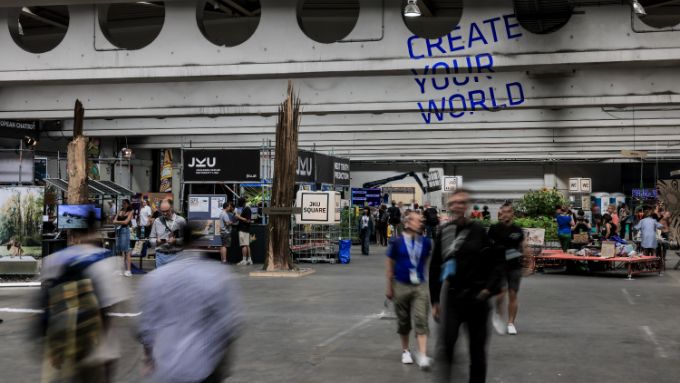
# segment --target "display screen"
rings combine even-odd
[[[642,189],[636,188],[638,189],[632,189],[632,197],[634,198],[647,199],[656,199],[657,197],[657,190],[653,188],[648,188]]]
[[[376,207],[380,206],[381,202],[381,188],[352,188],[352,205],[362,207],[367,206],[372,207]]]
[[[83,229],[88,227],[87,224],[88,216],[94,211],[96,221],[97,220],[101,220],[101,214],[102,210],[94,205],[90,204],[83,205],[58,205],[57,214],[58,214],[57,225],[59,229]]]

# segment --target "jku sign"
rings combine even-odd
[[[260,180],[260,154],[259,150],[235,150],[192,149],[184,151],[184,155],[183,178],[185,182],[243,182],[256,180]]]
[[[215,157],[209,158],[210,157],[201,159],[195,157],[191,157],[191,162],[188,166],[192,168],[206,168],[206,167],[210,168],[214,168],[216,164],[216,159]]]

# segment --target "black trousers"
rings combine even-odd
[[[480,301],[476,299],[476,293],[467,293],[447,288],[446,283],[442,293],[441,306],[442,312],[439,338],[437,344],[435,370],[436,378],[438,383],[451,383],[451,376],[454,359],[455,346],[459,336],[461,325],[465,324],[468,333],[470,362],[469,383],[482,383],[486,381],[487,367],[487,348],[490,326],[489,327],[490,306],[488,300]]]
[[[370,237],[370,230],[367,228],[362,228],[360,232],[361,245],[362,249],[362,254],[365,255],[369,255]]]

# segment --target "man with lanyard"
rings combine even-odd
[[[486,382],[487,364],[488,323],[490,311],[489,298],[498,292],[502,274],[503,261],[497,252],[493,251],[485,229],[478,221],[467,219],[465,214],[470,204],[470,195],[465,191],[459,188],[449,197],[447,205],[452,220],[440,227],[435,237],[429,277],[430,294],[432,305],[432,314],[435,320],[441,323],[436,355],[437,377],[439,382],[450,382],[455,348],[461,324],[467,325],[470,360],[470,383]]]
[[[387,282],[386,297],[393,301],[398,321],[398,333],[401,339],[402,349],[402,364],[413,364],[413,359],[409,350],[409,336],[413,319],[419,352],[416,360],[421,369],[429,369],[431,365],[431,359],[426,356],[427,345],[429,311],[429,296],[425,278],[425,268],[429,259],[431,247],[430,240],[421,236],[423,226],[422,215],[417,212],[412,212],[406,217],[404,230],[401,236],[391,238],[387,252],[386,272]]]
[[[516,335],[517,331],[514,325],[518,310],[518,292],[522,275],[522,257],[527,254],[526,245],[522,229],[513,223],[514,217],[514,212],[512,204],[506,203],[500,208],[500,221],[490,227],[488,235],[493,245],[505,255],[504,280],[507,281],[507,292],[509,300],[508,305],[508,317],[507,328],[503,322],[500,315],[503,311],[504,301],[506,291],[504,290],[496,297],[496,309],[493,315],[493,324],[499,334],[503,334],[507,330],[507,334]]]
[[[172,208],[172,204],[170,200],[163,200],[160,205],[159,209],[161,216],[154,221],[149,238],[150,245],[156,248],[155,256],[156,262],[156,269],[174,260],[176,256],[182,249],[182,237],[186,223],[185,219],[174,212]]]

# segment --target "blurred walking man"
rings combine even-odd
[[[466,324],[468,336],[470,359],[470,383],[482,383],[486,381],[487,367],[487,350],[490,307],[488,300],[499,291],[503,263],[495,252],[490,249],[491,245],[485,230],[479,222],[464,217],[470,203],[470,195],[460,188],[448,198],[448,209],[452,216],[450,221],[441,227],[436,236],[430,269],[429,282],[433,317],[441,324],[435,359],[438,383],[450,382],[455,347],[461,325]]]
[[[391,239],[389,245],[387,253],[386,271],[387,283],[386,297],[393,301],[398,321],[398,333],[401,339],[402,351],[402,363],[407,364],[413,363],[413,359],[409,349],[409,338],[413,321],[419,351],[416,355],[416,361],[421,369],[428,370],[431,365],[431,360],[427,355],[427,338],[429,334],[429,296],[425,278],[425,269],[430,256],[431,242],[428,238],[422,236],[423,221],[421,213],[412,212],[405,219],[405,226],[402,235]]]
[[[508,289],[504,289],[496,298],[496,309],[493,315],[493,324],[497,331],[501,334],[505,333],[516,336],[517,332],[515,322],[518,310],[518,294],[522,273],[522,260],[524,255],[528,254],[522,229],[513,223],[514,217],[514,212],[512,204],[506,203],[500,208],[500,221],[490,227],[488,234],[491,241],[495,248],[499,250],[505,256],[505,260],[503,281]],[[501,318],[504,308],[506,291],[508,296],[508,319],[507,324],[504,324]]]
[[[238,285],[226,266],[221,265],[196,248],[198,239],[203,237],[203,225],[189,224],[184,233],[185,247],[180,256],[163,267],[153,271],[143,278],[139,291],[141,295],[140,302],[141,317],[139,321],[138,336],[144,348],[145,356],[145,374],[149,376],[152,382],[161,383],[221,383],[227,375],[226,361],[230,346],[237,337],[242,323],[240,294]]]

